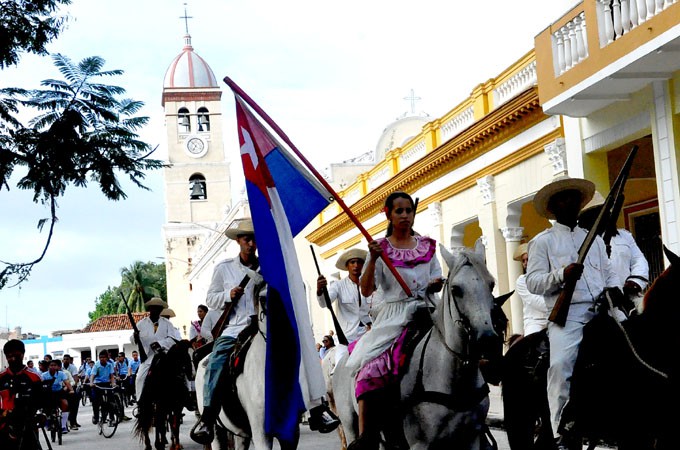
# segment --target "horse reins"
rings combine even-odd
[[[641,357],[636,350],[628,334],[621,323],[618,320],[614,319],[614,321],[623,334],[626,341],[633,355],[638,361],[642,365],[649,370],[665,379],[669,379],[669,375],[655,368],[645,361]],[[607,300],[610,312],[614,310],[613,301],[610,295],[610,291],[605,291],[605,296]]]

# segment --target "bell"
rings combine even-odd
[[[193,181],[190,197],[193,200],[201,199],[205,199],[205,191],[203,187],[203,184],[199,181]]]
[[[190,121],[188,115],[182,115],[181,117],[180,115],[178,122],[180,126],[187,127],[187,129],[190,125]]]
[[[199,131],[209,131],[210,129],[210,124],[209,117],[206,115],[199,115],[198,120],[199,127]]]

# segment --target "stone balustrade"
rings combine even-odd
[[[405,149],[401,154],[399,158],[399,169],[401,170],[410,165],[414,162],[422,157],[426,154],[426,147],[425,140],[421,139],[414,145],[409,148]]]
[[[614,41],[651,18],[657,15],[677,1],[678,0],[598,0],[597,5],[598,27],[600,43],[600,47],[604,47],[610,44]]]
[[[553,60],[556,77],[560,75],[574,67],[588,57],[588,49],[585,12],[581,11],[578,15],[554,32],[552,37],[553,55]]]
[[[454,136],[474,122],[474,109],[471,105],[444,123],[440,128],[442,140],[445,141]]]
[[[497,107],[514,97],[518,94],[530,87],[536,85],[537,81],[536,65],[536,61],[534,60],[507,80],[494,89],[494,106]]]

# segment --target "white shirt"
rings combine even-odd
[[[212,334],[212,330],[221,316],[222,311],[214,310],[210,310],[204,318],[201,326],[200,337],[204,338],[207,342],[211,342],[214,340]]]
[[[370,304],[370,298],[360,295],[359,284],[355,283],[348,277],[338,281],[332,281],[328,286],[328,291],[331,302],[335,302],[334,310],[336,311],[338,322],[349,342],[355,341],[365,333],[365,325],[373,321],[369,316]],[[318,303],[322,308],[326,307],[325,299],[323,295],[317,296]]]
[[[526,278],[527,287],[530,292],[544,297],[548,311],[551,311],[563,286],[564,280],[564,268],[577,261],[579,249],[587,234],[586,230],[576,226],[573,231],[567,226],[556,222],[552,227],[542,232],[529,242],[528,251],[528,264]],[[594,312],[589,310],[599,295],[603,292],[604,288],[618,286],[618,277],[612,269],[608,258],[603,240],[598,236],[591,247],[585,261],[583,274],[577,282],[567,319],[585,323],[594,316]]]
[[[619,229],[618,234],[612,237],[610,242],[611,248],[611,255],[610,260],[613,268],[619,278],[619,287],[622,287],[629,278],[643,289],[645,289],[648,283],[649,273],[649,266],[647,261],[643,254],[637,245],[631,233],[624,229]]]
[[[179,332],[168,319],[159,316],[157,329],[154,333],[154,324],[150,317],[146,317],[136,324],[140,334],[140,340],[146,354],[148,356],[146,362],[150,362],[154,353],[151,349],[151,343],[156,342],[166,351],[170,349],[175,343],[174,339],[181,340],[181,336]],[[131,343],[135,343],[133,334],[130,339]]]
[[[225,308],[227,304],[232,302],[230,291],[239,285],[247,274],[245,266],[240,261],[239,256],[221,262],[215,266],[211,283],[207,293],[206,302],[208,307],[221,313]],[[228,322],[221,336],[236,337],[250,322],[250,316],[256,314],[254,303],[255,287],[258,280],[253,280],[252,275],[244,290],[244,294],[240,297],[228,317]],[[215,319],[219,318],[219,314]]]
[[[526,275],[523,274],[516,280],[515,291],[521,299],[523,304],[523,317],[524,335],[528,335],[542,330],[547,327],[549,313],[544,299],[541,295],[532,294],[528,289],[526,283]]]

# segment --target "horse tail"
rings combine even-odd
[[[145,441],[153,424],[154,410],[153,402],[150,395],[148,395],[148,386],[144,386],[144,391],[137,402],[137,411],[138,411],[135,423],[133,429],[133,433],[141,442]]]

